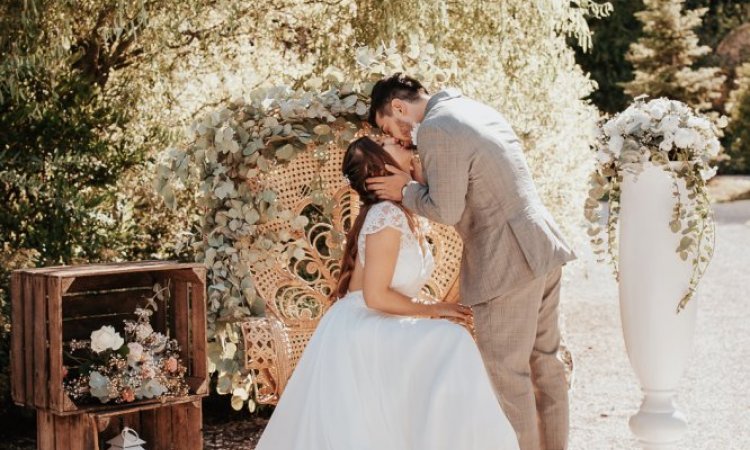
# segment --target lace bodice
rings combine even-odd
[[[388,226],[402,232],[398,257],[391,284],[392,288],[408,296],[416,296],[430,277],[434,268],[434,260],[431,252],[427,244],[421,245],[419,239],[411,229],[405,214],[395,203],[385,201],[373,205],[368,212],[358,238],[358,252],[360,263],[365,267],[365,253],[366,235],[376,233]],[[419,218],[418,225],[422,230],[427,231],[427,220]]]

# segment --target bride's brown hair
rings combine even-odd
[[[371,177],[386,176],[390,174],[385,168],[386,164],[398,168],[398,163],[382,146],[369,137],[365,136],[354,141],[349,145],[343,158],[342,169],[343,174],[349,181],[350,186],[359,196],[361,207],[358,215],[347,234],[344,251],[340,267],[339,278],[336,289],[331,293],[331,299],[335,300],[346,295],[351,278],[357,259],[358,248],[357,240],[369,210],[373,205],[381,201],[374,192],[367,189],[366,180]],[[416,221],[412,213],[406,209],[399,203],[395,203],[406,215],[411,231],[416,231]]]

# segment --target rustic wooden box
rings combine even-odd
[[[104,325],[113,325],[118,331],[122,330],[124,319],[134,319],[134,307],[144,305],[143,300],[152,296],[154,283],[171,286],[169,300],[158,301],[158,310],[152,319],[153,328],[178,340],[181,348],[181,357],[188,370],[186,376],[192,399],[167,399],[166,402],[193,401],[208,394],[208,380],[206,350],[206,336],[205,269],[202,264],[188,264],[158,261],[141,262],[54,267],[14,271],[11,280],[12,314],[12,396],[15,403],[42,411],[60,415],[91,413],[104,413],[113,409],[113,405],[76,405],[63,391],[63,344],[73,339],[88,339],[91,332]],[[162,404],[162,400],[142,400],[117,407],[136,409],[148,404]]]

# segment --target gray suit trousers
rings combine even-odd
[[[569,426],[568,393],[564,365],[557,355],[561,340],[558,309],[559,304],[562,268],[558,267],[547,274],[522,285],[507,294],[473,306],[477,341],[491,379],[505,412],[518,435],[521,450],[564,450],[567,446]]]

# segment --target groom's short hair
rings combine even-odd
[[[424,87],[419,81],[402,73],[396,73],[380,80],[374,85],[371,95],[371,103],[369,113],[368,121],[372,126],[377,127],[376,119],[378,113],[386,115],[391,114],[391,101],[397,98],[403,100],[412,102],[418,100],[421,94],[429,94]]]

